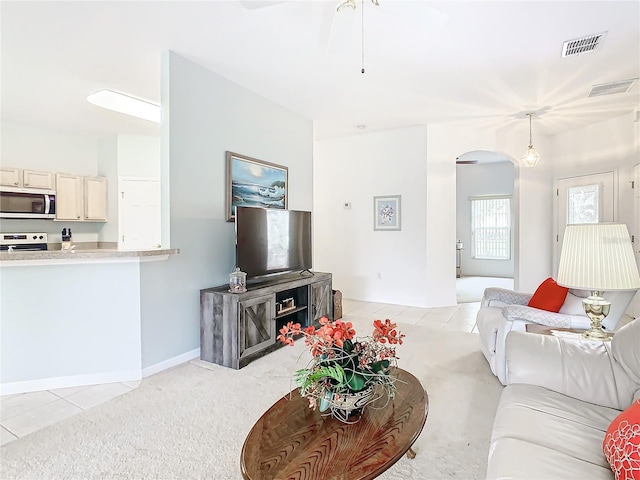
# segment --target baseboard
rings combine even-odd
[[[200,358],[200,348],[193,350],[169,359],[163,361],[153,365],[146,367],[142,369],[142,378],[145,378],[170,368],[189,361],[195,358]]]
[[[14,382],[0,384],[0,395],[5,395],[72,387],[121,382],[133,381],[137,381],[141,379],[141,370],[133,370],[135,371],[113,372],[95,374],[77,375],[61,377],[55,377],[43,379]]]
[[[139,370],[120,372],[111,372],[96,374],[79,375],[60,377],[5,383],[0,384],[0,395],[5,395],[72,387],[111,383],[134,381],[138,381],[167,369],[200,357],[200,350],[199,348]]]

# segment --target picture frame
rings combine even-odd
[[[401,230],[401,195],[392,195],[390,196],[374,196],[374,230],[379,231],[397,231]]]
[[[226,151],[226,200],[225,204],[227,221],[231,222],[235,221],[235,207],[244,206],[265,208],[288,209],[288,167],[260,160],[232,152]]]

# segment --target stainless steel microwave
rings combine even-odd
[[[0,218],[55,218],[56,209],[55,192],[46,190],[35,190],[5,187],[0,187]]]

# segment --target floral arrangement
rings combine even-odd
[[[320,411],[339,408],[341,398],[349,395],[367,392],[372,391],[374,385],[383,385],[389,398],[393,398],[395,391],[393,379],[390,375],[390,367],[395,366],[397,360],[396,345],[402,344],[405,336],[397,330],[397,326],[388,319],[374,321],[372,336],[360,339],[355,337],[356,333],[351,322],[331,321],[323,317],[319,320],[321,327],[317,329],[312,325],[302,330],[299,323],[288,323],[280,329],[279,341],[293,346],[295,337],[302,334],[313,358],[307,367],[296,372],[294,378],[302,396],[308,398],[311,408],[319,407]]]

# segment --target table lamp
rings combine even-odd
[[[557,284],[574,289],[590,290],[592,295],[582,301],[585,312],[591,321],[591,328],[582,334],[584,338],[606,341],[611,338],[602,330],[602,320],[609,314],[611,303],[602,296],[602,292],[617,290],[634,290],[640,288],[640,278],[628,230],[626,224],[604,223],[596,224],[573,224],[566,227],[559,264]]]

